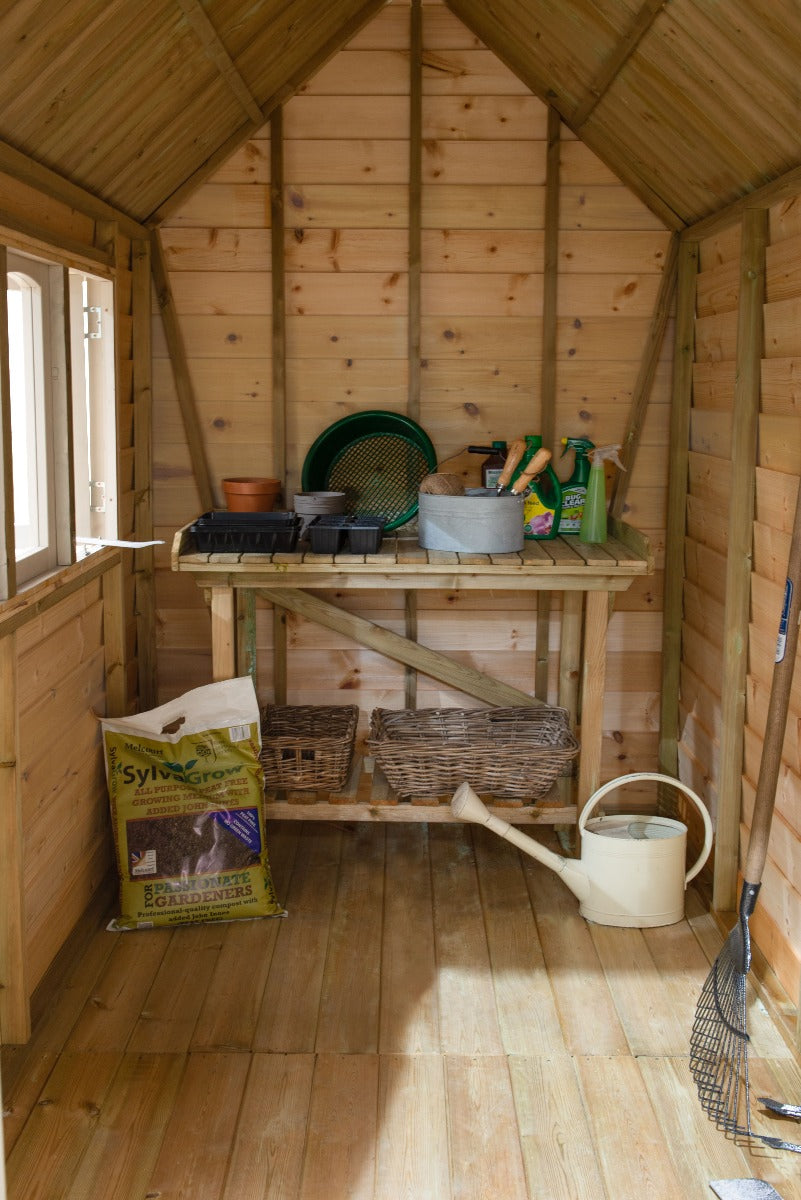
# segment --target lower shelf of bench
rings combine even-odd
[[[457,822],[450,808],[450,796],[401,798],[397,796],[381,771],[368,756],[355,754],[348,781],[341,790],[335,793],[307,791],[267,791],[265,797],[265,819],[409,822]],[[498,800],[483,792],[480,797],[490,811],[512,824],[571,825],[577,821],[576,805],[559,803],[558,787],[554,786],[546,799],[528,802]]]

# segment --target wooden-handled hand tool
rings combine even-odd
[[[497,487],[497,494],[500,495],[508,486],[511,480],[513,474],[521,460],[526,448],[526,444],[524,438],[517,438],[509,446],[505,460],[503,470],[498,478]]]
[[[527,465],[525,469],[516,480],[511,490],[512,495],[519,495],[523,493],[534,478],[540,474],[548,464],[552,456],[551,451],[542,446],[534,455]]]

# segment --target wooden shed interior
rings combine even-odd
[[[0,12],[0,263],[9,280],[0,311],[0,658],[3,692],[0,738],[0,1042],[14,1100],[6,1109],[10,1158],[52,1067],[55,1046],[34,1036],[52,998],[79,1000],[64,970],[81,948],[97,955],[80,1002],[89,1004],[109,952],[90,932],[113,905],[116,880],[98,716],[142,712],[233,670],[252,674],[261,703],[359,706],[358,755],[348,785],[339,795],[272,798],[277,877],[312,914],[346,865],[357,874],[340,938],[355,937],[360,906],[379,888],[387,933],[400,862],[424,888],[420,854],[445,873],[466,856],[535,913],[549,886],[528,867],[503,875],[504,851],[454,825],[442,796],[398,804],[363,751],[372,709],[565,702],[583,746],[578,777],[544,805],[501,805],[504,815],[544,840],[570,826],[599,783],[634,771],[681,778],[706,803],[716,830],[712,857],[691,905],[697,940],[708,949],[736,911],[760,765],[799,478],[801,345],[801,10],[793,0],[258,0],[11,0]],[[413,523],[384,540],[394,566],[365,585],[361,562],[316,563],[313,579],[288,561],[241,589],[231,565],[185,554],[180,530],[222,502],[223,477],[276,475],[289,509],[313,440],[341,416],[370,409],[404,413],[426,429],[441,467],[478,484],[479,459],[467,446],[539,433],[562,479],[561,437],[620,445],[625,470],[610,480],[611,545],[595,554],[548,541],[530,543],[511,569],[420,555]],[[750,924],[762,1005],[781,1030],[764,1053],[794,1086],[801,975],[801,679],[793,685],[763,887]],[[337,1070],[369,1091],[378,1076],[354,1053],[421,1054],[433,1049],[419,1033],[377,1041],[269,1041],[261,1021],[261,1050],[337,1052]],[[38,332],[50,406],[41,463],[19,429],[14,389],[28,328]],[[611,1158],[601,1182],[572,1160],[570,1180],[542,1193],[521,1170],[499,1193],[468,1171],[453,1195],[620,1195]],[[611,978],[621,962],[658,962],[656,942],[583,934],[570,897],[552,910]],[[443,1054],[548,1054],[545,1019],[536,1049],[499,1033],[487,1048],[456,1036]],[[197,1088],[214,1050],[237,1048],[207,1015],[204,1039],[174,1043],[175,1056],[196,1049]],[[324,1196],[329,1159],[306,1160],[304,1184],[257,1195]],[[693,1167],[669,1162],[658,1194],[703,1194]],[[526,1173],[525,1124],[536,1117],[535,1087],[511,1070]],[[158,1195],[252,1196],[236,1172],[214,1192],[167,1180]],[[34,555],[21,495],[49,513],[45,553]],[[610,1041],[581,1047],[577,1002],[561,1054],[620,1054]],[[491,934],[504,902],[485,882],[482,902],[494,972],[501,953]],[[86,1195],[92,1155],[69,1193],[28,1179],[19,1196]],[[352,1174],[342,1196],[400,1195],[395,1175],[374,1192]],[[219,935],[193,928],[180,952],[185,966]],[[549,917],[539,927],[550,970],[561,966]],[[679,796],[671,802],[697,849],[700,825]],[[580,1081],[584,1102],[603,1093],[587,1057]],[[457,918],[435,882],[427,904]],[[426,1089],[423,1058],[401,1086]],[[478,1086],[466,1067],[449,1096]],[[667,806],[642,783],[634,801]],[[376,876],[359,891],[359,854]],[[653,1054],[681,1056],[681,1035]],[[650,1095],[670,1101],[667,1072]],[[297,1063],[295,1104],[308,1080]],[[147,1131],[151,1167],[160,1145]],[[140,1035],[139,1057],[157,1046]]]

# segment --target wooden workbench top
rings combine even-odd
[[[653,559],[647,538],[622,522],[610,521],[610,536],[604,545],[585,545],[576,536],[527,542],[518,553],[488,554],[428,551],[420,547],[415,537],[386,535],[377,554],[314,554],[302,545],[295,551],[269,554],[247,553],[198,553],[189,524],[174,535],[171,569],[203,577],[220,586],[327,587],[379,588],[393,583],[415,588],[492,588],[506,585],[512,588],[616,591],[628,588],[633,577],[652,573]]]

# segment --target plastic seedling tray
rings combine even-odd
[[[350,553],[359,554],[376,553],[381,543],[386,519],[380,516],[356,516],[352,514],[344,515],[325,515],[317,517],[308,528],[308,533],[312,552],[338,554],[346,543]]]
[[[300,518],[293,512],[253,512],[231,513],[220,511],[212,511],[204,514],[193,523],[189,531],[194,537],[199,551],[213,553],[268,553],[276,551],[291,551],[295,547],[300,526]]]

